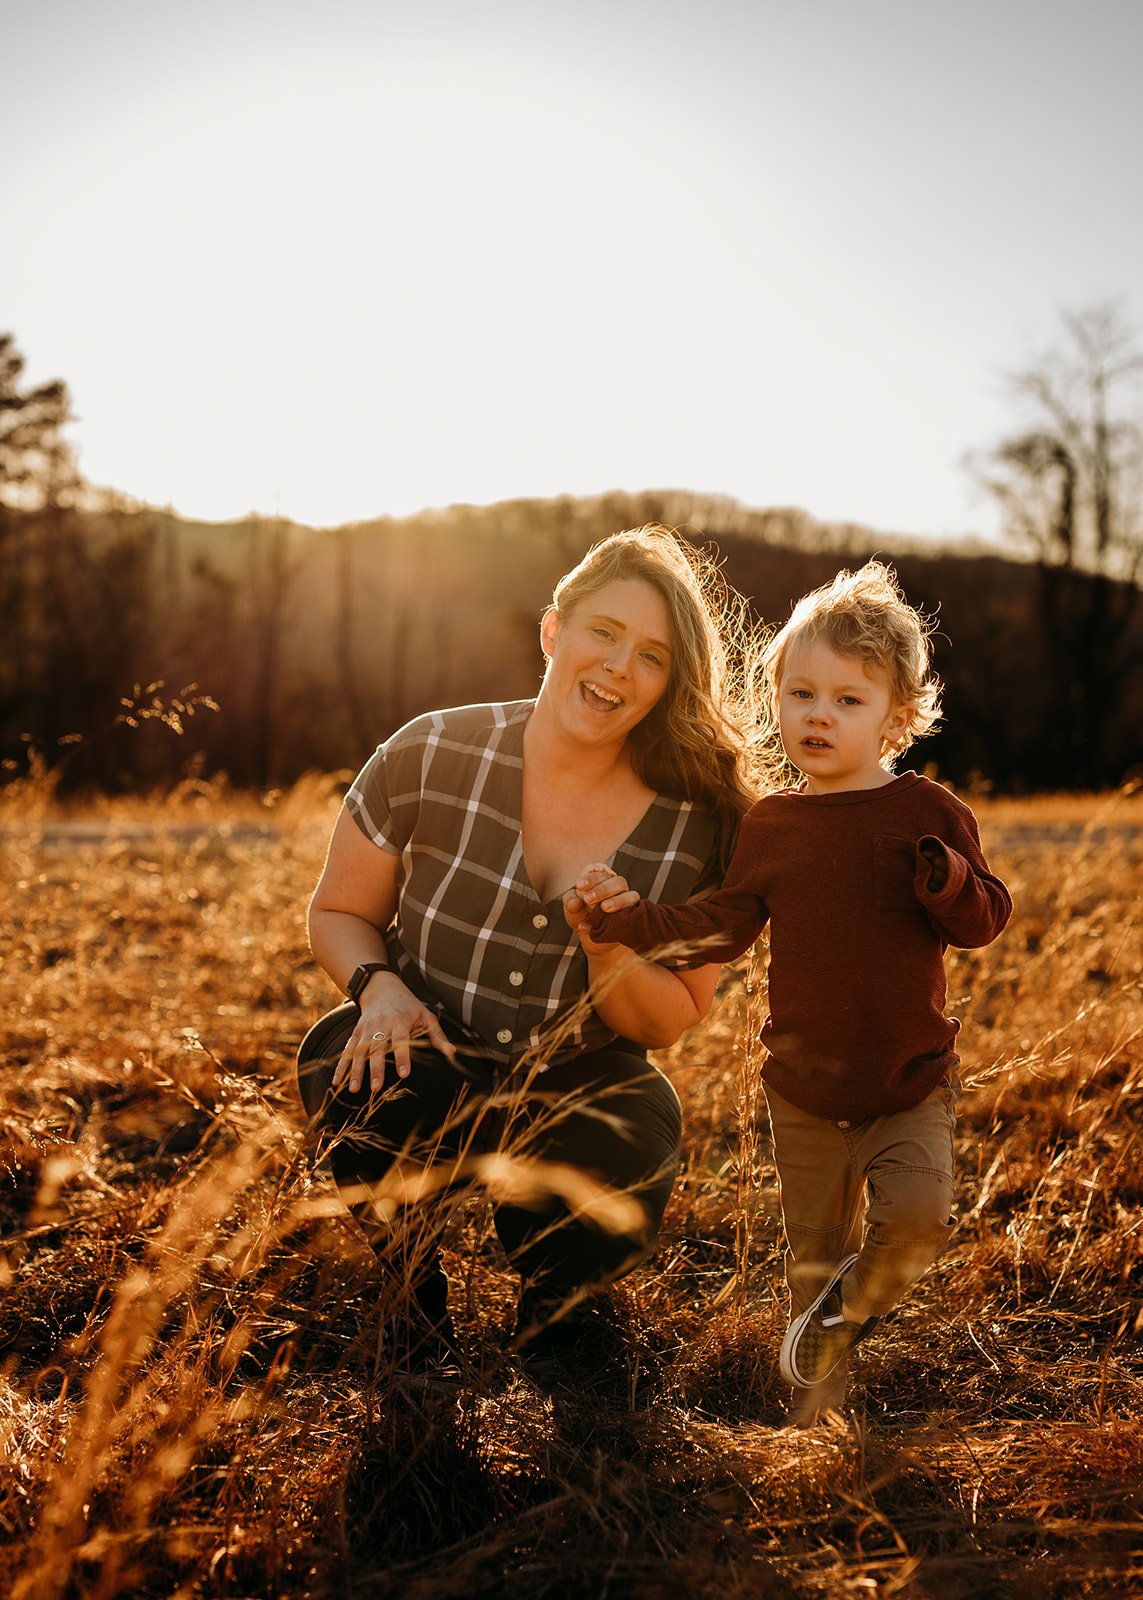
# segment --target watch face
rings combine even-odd
[[[354,972],[347,987],[347,994],[350,999],[356,1002],[369,978],[377,971],[388,970],[387,963],[377,962],[360,965]]]

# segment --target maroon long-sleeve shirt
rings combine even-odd
[[[910,772],[876,789],[823,794],[789,791],[765,797],[747,813],[721,890],[677,906],[644,901],[623,911],[590,914],[591,936],[646,952],[680,940],[695,948],[696,959],[727,962],[746,950],[770,921],[769,1014],[760,1036],[767,1052],[762,1076],[785,1098],[810,1113],[836,1121],[858,1121],[910,1108],[924,1099],[959,1058],[953,1047],[960,1022],[945,1015],[944,948],[986,946],[1004,929],[1012,910],[1009,892],[987,866],[972,810],[941,786]],[[937,841],[947,857],[948,879],[936,893],[927,888],[931,868],[919,846]]]

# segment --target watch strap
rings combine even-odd
[[[356,967],[347,984],[346,991],[348,998],[353,1002],[357,1003],[364,988],[372,975],[379,971],[392,971],[389,961],[373,961],[360,964]]]

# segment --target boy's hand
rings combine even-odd
[[[641,897],[638,892],[630,889],[625,878],[608,865],[597,863],[584,868],[580,874],[574,887],[565,895],[563,903],[566,921],[571,928],[578,931],[587,913],[595,909],[610,912],[638,903]]]
[[[948,880],[948,858],[944,848],[936,839],[928,838],[919,844],[920,851],[930,868],[930,872],[926,887],[930,893],[939,893],[945,886]]]

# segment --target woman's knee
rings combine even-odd
[[[560,1202],[534,1210],[513,1206],[496,1207],[493,1222],[512,1267],[529,1283],[562,1295],[611,1283],[633,1268],[653,1250],[658,1238],[662,1211],[637,1203],[606,1228],[583,1220]]]
[[[356,1006],[348,1002],[321,1018],[309,1031],[298,1050],[298,1085],[305,1110],[326,1135],[336,1135],[335,1171],[358,1164],[373,1171],[388,1167],[398,1154],[429,1162],[441,1155],[451,1155],[472,1142],[482,1098],[442,1054],[425,1039],[414,1040],[409,1077],[398,1079],[391,1059],[387,1062],[383,1087],[377,1092],[367,1082],[353,1092],[344,1081],[335,1088],[332,1076],[359,1015]]]
[[[359,1013],[353,1002],[345,1002],[323,1016],[310,1028],[300,1044],[297,1055],[297,1082],[303,1105],[308,1116],[313,1118],[323,1113],[330,1101],[333,1075],[340,1057],[356,1024]]]
[[[668,1079],[643,1058],[617,1051],[601,1051],[555,1069],[542,1080],[542,1093],[553,1100],[557,1115],[540,1114],[532,1121],[527,1142],[539,1158],[560,1162],[598,1174],[603,1182],[616,1189],[638,1191],[649,1196],[664,1183],[669,1194],[681,1157],[682,1115],[678,1097]]]

